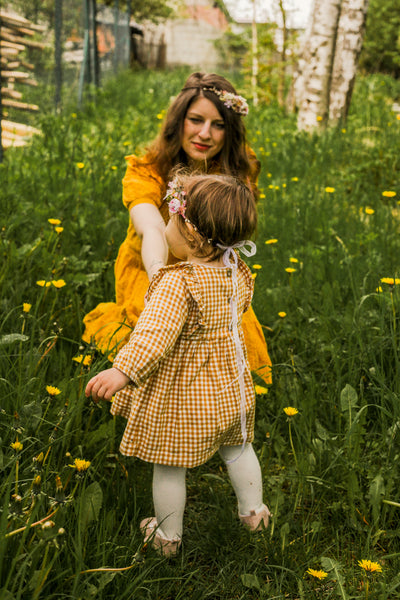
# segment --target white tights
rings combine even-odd
[[[183,518],[186,500],[186,468],[154,464],[153,479],[153,499],[156,519],[159,526],[158,531],[161,536],[170,539],[182,536]],[[238,501],[239,515],[249,515],[252,510],[258,511],[263,505],[262,492],[262,480],[261,471],[258,459],[251,444],[246,444],[240,457],[241,446],[221,446],[219,451],[220,455],[226,464],[229,476]],[[236,458],[233,462],[227,462]]]

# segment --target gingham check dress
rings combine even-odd
[[[184,262],[161,269],[154,278],[149,288],[146,305],[128,342],[117,355],[113,364],[130,378],[132,383],[116,394],[111,409],[112,414],[123,416],[128,420],[120,446],[120,453],[154,463],[174,466],[193,467],[204,463],[223,445],[240,445],[243,441],[241,430],[240,395],[235,345],[230,326],[232,318],[229,301],[233,292],[232,269]],[[243,312],[250,306],[253,290],[253,282],[250,271],[243,261],[238,259],[238,300],[239,334],[245,357],[246,351],[240,323]],[[244,373],[247,441],[252,442],[254,435],[255,393],[247,359]]]

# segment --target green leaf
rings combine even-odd
[[[247,573],[241,575],[241,580],[244,586],[251,589],[254,588],[260,591],[262,590],[258,578],[255,574]]]
[[[17,333],[10,333],[12,334],[7,334],[2,336],[0,339],[0,346],[3,345],[9,345],[19,341],[21,342],[25,342],[29,340],[29,336],[23,334]]]
[[[103,498],[103,493],[99,483],[98,482],[94,482],[86,488],[80,501],[79,521],[82,529],[84,529],[93,521],[97,521],[102,504]]]
[[[385,486],[383,478],[380,473],[376,476],[375,476],[370,485],[368,495],[372,506],[373,516],[375,522],[378,520],[382,503],[382,499],[385,494]]]
[[[330,573],[330,578],[336,582],[338,596],[342,598],[342,600],[348,600],[348,596],[345,590],[344,585],[345,580],[341,572],[343,568],[340,562],[330,558],[326,557],[321,557],[321,564],[323,568],[326,572]]]
[[[42,410],[41,405],[35,402],[33,402],[23,406],[21,412],[21,416],[24,422],[24,426],[31,429],[35,429],[39,423],[41,419],[42,414]]]
[[[356,391],[351,385],[347,384],[342,391],[340,396],[341,404],[341,408],[342,412],[347,412],[353,408],[357,407],[358,396]]]

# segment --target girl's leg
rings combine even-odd
[[[243,516],[250,515],[253,511],[258,512],[262,509],[263,505],[262,484],[262,477],[260,465],[257,457],[251,444],[246,444],[241,455],[241,446],[221,446],[219,452],[227,467],[228,473],[238,501],[239,515]]]
[[[157,530],[161,536],[170,540],[182,537],[183,522],[183,518],[186,500],[186,468],[154,464],[153,479],[153,500],[156,519],[159,526]]]

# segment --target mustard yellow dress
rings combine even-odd
[[[125,345],[144,307],[144,298],[149,285],[149,281],[141,257],[141,240],[134,228],[130,219],[126,238],[120,247],[115,265],[116,297],[115,302],[102,302],[83,318],[85,329],[82,337],[85,342],[95,344],[98,349],[112,358],[120,348]],[[158,208],[165,222],[169,221],[168,206],[163,200],[166,186],[154,165],[147,163],[146,156],[141,158],[132,155],[127,157],[127,169],[123,181],[123,202],[128,211],[134,206],[145,203],[154,205]],[[266,383],[271,383],[271,363],[262,329],[251,306],[244,316],[242,325],[251,369],[263,378]],[[167,264],[173,264],[178,262],[171,254]]]

